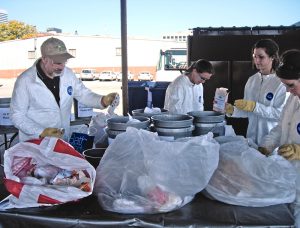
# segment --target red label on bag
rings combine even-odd
[[[61,139],[57,139],[57,140],[56,144],[54,148],[54,152],[56,152],[64,154],[68,154],[76,157],[83,158],[83,154],[82,156],[78,151],[76,151],[72,145],[68,143]],[[39,145],[40,145],[42,141],[45,138],[40,138],[42,139],[32,139],[25,142],[29,142],[34,144]]]
[[[54,148],[54,152],[56,152],[64,154],[68,154],[76,157],[83,158],[83,155],[82,155],[77,151],[69,144],[64,141],[59,139],[59,141],[58,139]]]
[[[44,195],[39,195],[38,199],[38,203],[45,204],[59,204],[63,202],[57,200]]]
[[[22,189],[24,186],[24,184],[14,181],[9,179],[3,178],[3,182],[7,190],[13,195],[18,198],[19,198],[20,192],[21,194]]]
[[[25,142],[28,142],[33,143],[39,145],[40,145],[40,144],[42,140],[43,139],[32,139]]]

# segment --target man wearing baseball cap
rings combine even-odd
[[[41,47],[41,57],[28,69],[21,74],[17,79],[15,83],[11,101],[11,119],[15,127],[19,128],[19,140],[24,141],[35,138],[48,136],[57,137],[62,137],[67,141],[70,133],[70,119],[73,97],[81,103],[89,107],[103,109],[111,105],[118,95],[117,93],[111,93],[105,96],[94,93],[83,85],[82,81],[78,80],[72,70],[66,66],[68,59],[74,58],[68,51],[63,41],[53,37],[44,41]],[[59,129],[64,129],[64,132]]]

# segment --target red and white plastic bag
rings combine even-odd
[[[7,208],[21,208],[28,207],[49,206],[77,200],[85,197],[91,195],[93,190],[96,174],[94,167],[77,151],[69,144],[61,139],[50,137],[31,140],[19,143],[4,152],[4,170],[5,174],[4,183],[6,189],[12,194],[8,197],[9,201]]]

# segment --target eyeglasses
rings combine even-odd
[[[201,80],[206,81],[210,79],[202,77],[199,73],[198,77],[199,76]]]

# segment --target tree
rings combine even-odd
[[[0,41],[12,40],[17,39],[26,39],[34,37],[37,35],[37,31],[35,27],[30,25],[25,24],[25,23],[14,20],[13,20],[6,23],[4,23],[0,24]]]

